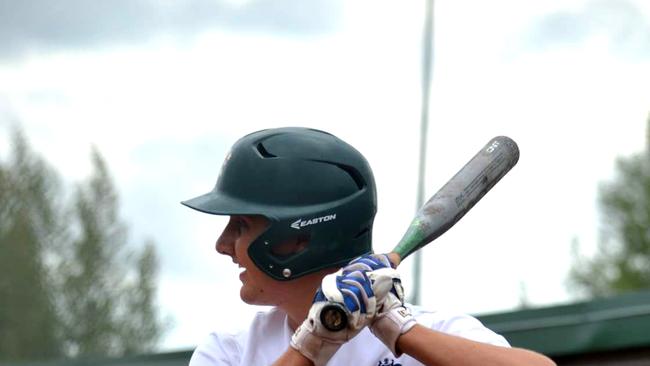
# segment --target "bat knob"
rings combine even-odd
[[[320,314],[320,320],[324,327],[330,331],[336,332],[342,330],[347,327],[348,323],[347,311],[342,305],[334,303],[329,303],[322,308]]]

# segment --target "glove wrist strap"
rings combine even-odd
[[[409,331],[417,323],[415,319],[411,314],[410,310],[405,307],[401,306],[391,309],[383,314],[371,325],[370,329],[373,334],[387,346],[396,357],[401,356],[402,352],[397,350],[396,346],[397,340],[401,335]]]
[[[303,324],[296,330],[291,339],[290,346],[312,361],[315,366],[321,366],[325,365],[343,343],[324,339],[321,337],[315,335]]]

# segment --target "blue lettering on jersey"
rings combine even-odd
[[[388,360],[390,359],[386,358],[382,361],[381,359],[378,363],[377,366],[403,366],[399,363],[396,363],[394,359]]]

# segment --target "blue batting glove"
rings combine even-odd
[[[342,269],[343,274],[349,273],[355,271],[360,271],[367,272],[372,271],[383,268],[393,268],[392,264],[386,254],[369,254],[357,258],[352,261]]]

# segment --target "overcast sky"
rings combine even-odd
[[[424,1],[199,0],[189,1],[69,1],[0,0],[0,156],[6,156],[9,126],[20,122],[33,145],[59,170],[69,184],[89,174],[89,150],[93,143],[104,154],[120,191],[124,218],[129,222],[134,244],[153,237],[162,256],[160,290],[161,311],[175,319],[175,326],[162,343],[165,350],[193,347],[213,328],[240,329],[258,308],[240,305],[238,268],[214,253],[213,244],[226,220],[186,210],[178,202],[211,190],[227,150],[241,135],[263,128],[296,125],[326,129],[357,147],[368,158],[377,178],[379,201],[374,237],[376,251],[388,251],[401,237],[415,210],[420,99],[421,33]],[[517,308],[523,288],[531,305],[544,306],[573,300],[563,284],[571,261],[571,241],[578,240],[586,254],[593,250],[598,239],[597,184],[611,178],[616,157],[629,155],[644,149],[645,123],[650,107],[650,7],[641,0],[580,1],[442,0],[435,4],[435,54],[427,167],[426,194],[430,196],[493,136],[506,134],[519,143],[521,162],[465,218],[424,252],[423,304],[433,307],[452,307],[475,314]],[[411,282],[409,259],[402,269],[406,284]]]

